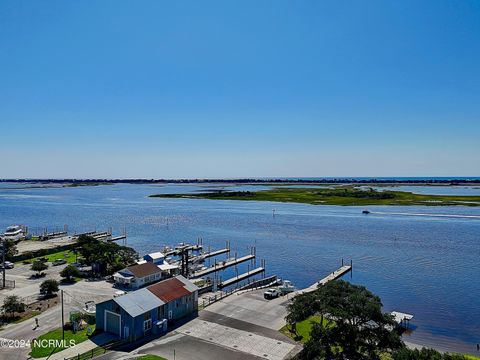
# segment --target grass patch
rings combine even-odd
[[[222,190],[199,193],[179,194],[164,194],[150,195],[150,197],[175,198],[197,198],[217,200],[271,201],[278,202],[288,202],[305,203],[317,205],[341,205],[348,206],[385,205],[417,205],[440,206],[460,205],[469,206],[480,206],[480,196],[466,196],[415,194],[410,192],[396,191],[377,191],[372,189],[358,188],[354,186],[339,186],[330,188],[295,188],[277,187],[272,189],[253,192],[251,191],[226,191]]]
[[[36,346],[37,342],[32,342],[32,350],[30,354],[32,358],[39,358],[48,356],[53,353],[61,351],[65,349],[65,347],[58,347],[46,346],[42,347]],[[95,329],[95,325],[89,325],[85,329],[78,331],[74,333],[70,330],[65,330],[65,342],[67,346],[71,340],[75,341],[75,344],[78,344],[88,339],[87,331],[89,327]],[[59,328],[38,337],[37,340],[62,340],[62,330]]]
[[[136,359],[138,360],[168,360],[164,358],[156,355],[152,355],[148,354],[150,355],[145,355],[139,358]]]
[[[33,258],[17,262],[20,263],[31,263],[36,260],[44,257],[48,259],[47,261],[51,263],[56,260],[61,259],[66,260],[68,264],[69,263],[72,263],[76,261],[76,256],[73,251],[65,250],[66,251],[61,251],[47,255]]]
[[[289,331],[289,324],[285,325],[280,331],[284,334],[296,341],[300,341],[305,344],[310,338],[310,334],[314,323],[320,323],[322,317],[314,315],[296,324],[297,332],[298,336],[297,337]],[[334,323],[324,318],[323,321],[323,326],[328,326]]]

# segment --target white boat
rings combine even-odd
[[[280,286],[279,285],[278,290],[283,294],[290,293],[295,291],[295,287],[293,286],[292,282],[288,280],[284,280]]]
[[[13,225],[8,227],[2,237],[6,240],[10,240],[17,241],[25,239],[26,234],[26,230],[25,226],[19,225]]]

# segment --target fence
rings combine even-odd
[[[75,356],[67,358],[64,358],[64,360],[84,360],[91,359],[97,356],[104,354],[108,351],[113,349],[117,347],[128,343],[128,339],[119,339],[119,340],[111,342],[105,345],[99,346],[93,349],[88,351],[81,354],[78,354]]]
[[[0,289],[11,289],[15,288],[15,280],[11,280],[5,279],[5,286],[3,286],[3,278],[0,278]]]
[[[258,280],[241,287],[238,289],[239,291],[244,290],[252,289],[256,289],[266,286],[264,285],[269,285],[276,283],[278,280],[276,275],[274,275],[269,277]]]
[[[106,348],[100,347],[98,347],[82,354],[78,354],[75,356],[68,358],[64,358],[64,360],[82,360],[91,359],[97,356],[104,354],[108,351]]]
[[[202,304],[204,308],[230,295],[236,291],[238,290],[234,288],[229,290],[224,291],[220,291],[205,299],[204,297]]]

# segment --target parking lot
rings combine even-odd
[[[135,351],[139,353],[154,354],[168,358],[173,358],[174,353],[177,360],[190,359],[194,358],[199,360],[226,359],[272,359],[279,360],[286,359],[300,350],[299,346],[289,338],[278,331],[285,324],[286,306],[289,300],[285,297],[269,300],[263,299],[263,289],[238,295],[234,294],[221,300],[201,311],[199,317],[178,328],[168,335],[143,346]]]

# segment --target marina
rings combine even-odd
[[[219,263],[215,262],[215,264],[210,267],[203,270],[198,271],[192,274],[192,277],[195,278],[202,277],[212,273],[220,271],[228,268],[242,263],[253,259],[255,258],[255,255],[251,254],[250,255],[246,255],[242,257],[230,259]]]
[[[369,211],[386,213],[381,216],[369,216],[361,213],[364,207],[317,206],[287,203],[275,203],[275,218],[272,218],[272,204],[259,202],[219,202],[207,200],[169,199],[151,199],[147,196],[153,192],[149,185],[116,184],[107,186],[91,187],[1,190],[0,226],[3,230],[15,223],[27,224],[41,234],[45,226],[61,232],[64,225],[52,226],[51,219],[57,224],[67,224],[70,234],[114,228],[118,230],[113,236],[122,234],[124,227],[128,228],[128,243],[142,255],[160,250],[164,244],[178,244],[189,239],[204,238],[203,247],[206,253],[226,248],[224,239],[229,238],[237,249],[247,249],[255,243],[268,263],[265,276],[275,275],[291,280],[298,289],[306,288],[319,281],[319,274],[330,274],[341,258],[353,259],[356,269],[348,281],[366,286],[381,297],[386,311],[394,311],[400,307],[415,315],[415,330],[404,335],[409,342],[435,345],[439,336],[446,348],[461,351],[468,351],[477,339],[480,299],[472,295],[480,292],[480,284],[470,280],[479,276],[478,269],[469,265],[477,262],[479,222],[470,218],[438,217],[433,222],[427,217],[389,215],[389,213],[444,214],[479,216],[479,208],[463,207],[369,206]],[[172,185],[156,188],[154,192],[185,192],[203,190],[197,185]],[[237,276],[233,266],[222,271],[221,278],[228,279]],[[62,237],[45,242],[31,241],[31,245],[45,246],[51,241],[57,246]],[[247,272],[247,261],[239,265],[239,274]],[[418,289],[415,284],[419,281],[427,281],[428,286]],[[48,220],[38,214],[49,213]],[[461,228],[462,238],[457,236]],[[454,288],[455,292],[444,290]]]
[[[234,284],[242,281],[252,276],[265,272],[265,268],[263,267],[258,267],[247,272],[234,277],[221,282],[218,285],[219,288],[224,288],[230,286]]]

